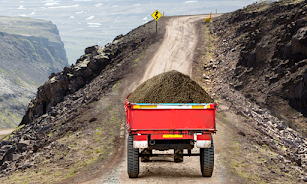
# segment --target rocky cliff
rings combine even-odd
[[[307,85],[306,81],[307,75],[306,33],[307,21],[306,15],[307,1],[292,1],[284,0],[271,3],[265,2],[255,3],[237,11],[220,16],[208,24],[204,23],[205,31],[213,42],[208,44],[207,51],[211,58],[204,65],[204,80],[211,84],[213,93],[227,103],[228,108],[233,110],[242,117],[237,124],[245,129],[249,135],[238,133],[256,143],[267,147],[272,151],[279,154],[279,163],[286,163],[281,168],[281,176],[289,170],[298,170],[298,173],[291,173],[291,177],[298,179],[298,183],[307,181],[306,175],[307,163],[306,150],[307,144],[306,137],[307,133],[306,122],[307,103],[306,99]],[[291,164],[287,164],[290,160]]]
[[[68,65],[64,45],[61,41],[58,30],[55,25],[50,22],[26,18],[8,17],[0,17],[0,85],[0,128],[16,127],[20,122],[30,100],[35,94],[37,87],[47,80],[49,75],[52,73],[60,71],[63,67]]]
[[[285,1],[274,2],[269,4],[265,2],[253,4],[232,13],[223,15],[213,22],[210,28],[210,32],[215,35],[218,45],[216,54],[217,58],[213,63],[216,74],[224,76],[223,81],[242,93],[251,100],[270,109],[277,116],[286,120],[288,125],[306,134],[307,132],[304,116],[306,117],[307,111],[307,21],[306,13],[307,9],[306,1]]]

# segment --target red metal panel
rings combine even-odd
[[[215,109],[132,109],[134,110],[129,109],[130,113],[128,113],[127,118],[128,122],[130,119],[130,129],[141,129],[145,130],[152,129],[150,130],[163,129],[172,129],[170,130],[179,129],[184,130],[207,129],[214,129],[215,125]]]
[[[201,135],[197,135],[197,140],[211,140],[211,134],[203,134]]]
[[[131,132],[130,133],[134,135],[139,134],[157,134],[179,134],[194,135],[194,133],[198,133],[209,134],[216,133],[217,130],[215,129],[207,129],[205,130],[131,130]]]
[[[148,135],[135,135],[133,136],[134,140],[135,141],[147,141],[148,139]]]
[[[214,129],[215,121],[215,110],[213,109],[176,109],[175,114],[175,118],[176,126],[175,124],[176,129],[187,129],[185,130],[192,129]]]
[[[169,109],[165,110],[159,109],[135,109],[131,110],[130,108],[131,115],[130,122],[130,128],[133,129],[171,129],[172,117],[172,116]]]
[[[212,133],[216,132],[215,125],[215,108],[216,104],[210,104],[210,109],[131,109],[131,105],[126,98],[125,102],[125,106],[127,123],[127,127],[131,134],[135,134],[139,133],[144,134],[156,134],[163,137],[163,134],[183,134],[191,136],[194,136],[190,134],[197,133],[200,129],[204,133]]]

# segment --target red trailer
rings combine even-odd
[[[148,161],[153,156],[159,156],[156,154],[152,154],[152,150],[161,150],[159,151],[174,149],[174,162],[183,162],[183,156],[200,156],[200,166],[203,177],[211,177],[212,175],[214,164],[214,148],[212,134],[216,133],[215,118],[215,113],[216,103],[134,103],[130,103],[128,100],[129,95],[125,101],[125,106],[127,122],[127,129],[129,133],[127,151],[127,170],[130,178],[134,178],[138,177],[139,171],[139,158],[140,156],[142,161]],[[192,154],[191,151],[194,147],[194,143],[200,150],[198,154]],[[183,149],[187,149],[188,154],[183,154]]]

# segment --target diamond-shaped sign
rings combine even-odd
[[[157,9],[151,16],[157,21],[162,15],[161,14]]]

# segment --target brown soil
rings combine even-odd
[[[212,103],[214,102],[205,90],[194,81],[190,77],[179,72],[174,70],[167,72],[158,75],[148,80],[140,85],[131,95],[128,99],[130,102],[137,103]]]

